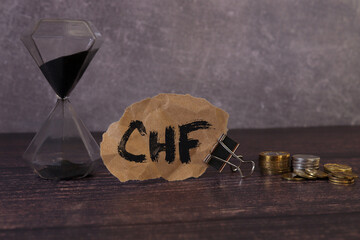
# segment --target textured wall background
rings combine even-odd
[[[19,39],[22,33],[32,27],[36,20],[43,18],[83,18],[92,21],[104,36],[104,44],[71,96],[72,101],[80,116],[91,130],[105,130],[110,123],[119,119],[127,106],[134,102],[161,92],[186,93],[205,98],[230,113],[230,127],[249,128],[325,125],[341,125],[360,124],[360,0],[218,0],[184,1],[158,0],[128,1],[58,0],[54,1],[28,0],[0,0],[0,132],[21,131],[36,131],[49,113],[55,102],[55,95]]]

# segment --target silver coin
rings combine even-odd
[[[300,154],[295,154],[297,155],[293,155],[292,158],[292,159],[297,160],[303,161],[304,160],[320,160],[320,157],[312,155]]]

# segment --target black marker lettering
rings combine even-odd
[[[126,151],[125,147],[128,140],[130,136],[135,129],[138,129],[139,133],[143,136],[146,135],[146,131],[145,127],[142,122],[142,121],[137,120],[135,121],[131,121],[131,122],[128,129],[124,134],[118,146],[118,151],[119,155],[129,161],[140,163],[144,162],[146,159],[145,155],[141,154],[142,155],[135,155],[130,153]]]
[[[167,151],[166,152],[165,160],[169,163],[171,163],[174,161],[175,157],[175,142],[174,138],[175,136],[175,132],[173,127],[170,126],[166,128],[165,139],[165,143],[159,143],[158,140],[158,132],[150,132],[150,136],[149,143],[150,154],[152,161],[157,162],[159,156],[159,152],[163,151]]]
[[[194,139],[188,139],[188,133],[201,129],[207,129],[212,125],[206,121],[196,121],[191,123],[179,126],[180,133],[179,144],[180,161],[187,164],[191,161],[189,151],[189,149],[198,147],[199,145],[199,141]]]

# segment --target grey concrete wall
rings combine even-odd
[[[21,34],[28,29],[40,18],[83,18],[92,21],[103,34],[104,44],[71,96],[72,102],[86,125],[92,130],[105,130],[110,123],[119,119],[126,107],[132,103],[161,92],[186,93],[205,98],[230,113],[230,128],[258,128],[275,127],[360,124],[360,1],[353,0],[224,0],[174,1],[170,0],[102,1],[59,0],[55,1],[29,0],[0,0],[0,132],[36,131],[48,114],[55,102],[55,95],[19,39]]]

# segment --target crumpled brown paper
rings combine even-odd
[[[100,145],[102,158],[104,163],[108,170],[122,182],[130,180],[141,180],[152,179],[161,177],[169,181],[182,180],[191,177],[199,177],[205,172],[208,166],[203,160],[210,152],[220,135],[227,132],[228,113],[214,106],[206,100],[202,98],[196,98],[189,95],[171,94],[160,94],[152,98],[148,98],[133,104],[127,108],[119,121],[111,124],[108,129],[103,135],[103,139]],[[157,161],[152,161],[149,150],[149,136],[151,131],[158,132],[158,143],[165,143],[165,128],[171,126],[175,132],[175,158],[173,162],[169,163],[165,160],[166,151],[159,152]],[[200,129],[188,133],[188,139],[191,140],[197,139],[199,143],[197,147],[189,149],[190,158],[190,162],[186,163],[182,163],[180,159],[179,148],[179,126],[190,123],[195,121],[207,121],[211,126],[207,129]],[[130,123],[137,120],[142,121],[146,131],[142,136],[136,128],[131,134],[126,143],[126,151],[135,155],[145,155],[145,159],[142,163],[127,160],[119,155],[119,144],[125,133],[129,128]]]

